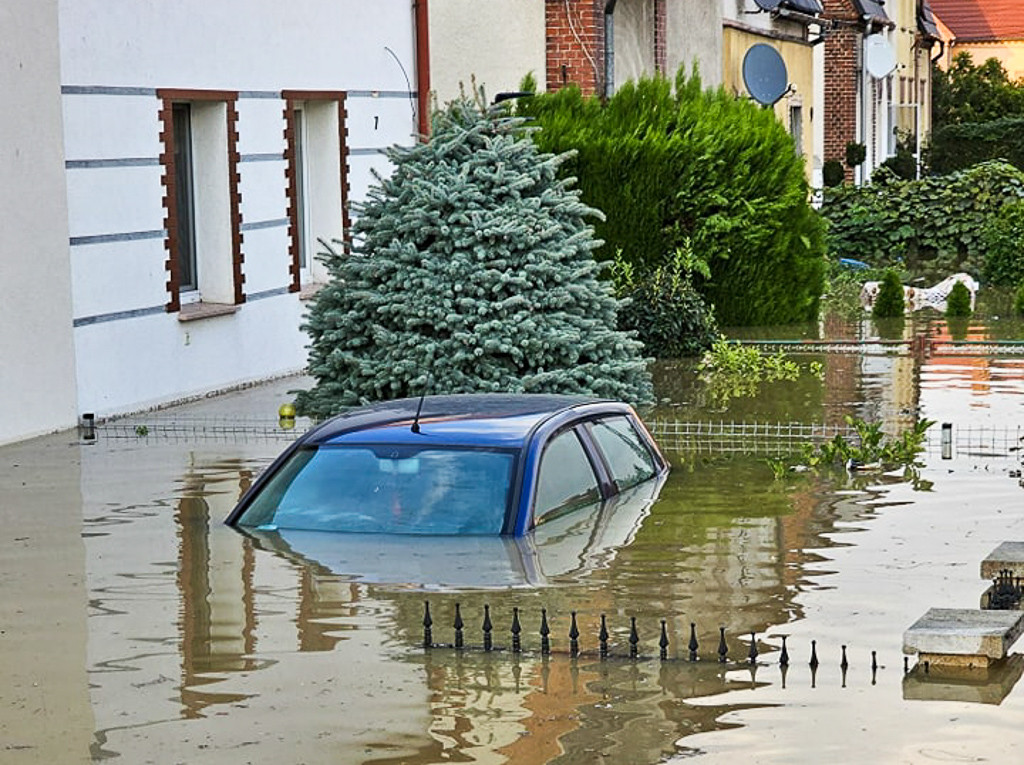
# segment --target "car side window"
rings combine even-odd
[[[644,444],[640,436],[626,417],[611,417],[594,422],[591,429],[594,438],[605,457],[617,487],[620,491],[624,490],[656,475],[657,470],[653,456]]]
[[[573,430],[568,430],[552,438],[541,456],[534,510],[535,523],[541,522],[547,518],[554,517],[582,505],[598,501],[601,497],[598,481],[588,457],[578,436]]]

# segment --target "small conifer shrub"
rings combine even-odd
[[[600,281],[592,252],[599,244],[589,222],[601,213],[581,203],[570,181],[559,178],[558,168],[564,157],[539,152],[519,119],[462,98],[435,114],[429,142],[388,151],[394,172],[371,188],[366,203],[358,206],[351,251],[336,245],[322,257],[332,279],[315,297],[303,327],[311,337],[308,371],[317,380],[314,388],[299,395],[295,403],[302,414],[321,418],[362,402],[433,393],[488,392],[538,392],[583,393],[641,403],[653,400],[651,380],[639,340],[616,329],[618,303],[608,283]]]
[[[889,269],[885,273],[872,309],[873,318],[888,318],[903,317],[905,309],[904,292],[898,275],[895,270]]]
[[[972,313],[970,291],[962,282],[956,282],[953,286],[947,298],[945,314],[946,317],[969,317]]]

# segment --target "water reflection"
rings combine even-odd
[[[248,760],[379,761],[650,762],[712,749],[722,731],[738,724],[763,733],[766,718],[796,727],[807,704],[840,727],[853,704],[860,713],[877,704],[895,719],[905,712],[885,693],[901,681],[891,644],[919,612],[922,597],[978,596],[956,579],[990,535],[1013,532],[1020,487],[963,477],[967,457],[924,467],[917,488],[937,483],[932,492],[912,492],[914,475],[852,476],[839,483],[825,476],[794,476],[776,482],[760,460],[673,454],[673,470],[656,503],[609,512],[604,523],[550,528],[524,549],[495,539],[490,549],[454,553],[463,563],[486,556],[487,568],[453,563],[450,549],[431,562],[425,545],[388,550],[290,534],[244,536],[221,521],[278,445],[102,444],[82,450],[81,485],[89,609],[88,663],[97,734],[93,754],[143,762],[155,750],[185,761],[209,740],[251,747]],[[838,422],[847,413],[899,423],[920,416],[963,423],[973,419],[998,424],[1019,418],[1024,362],[1020,357],[967,357],[929,351],[920,343],[913,352],[880,355],[818,354],[826,373],[730,406],[733,415]],[[479,643],[481,607],[491,605],[496,644],[508,646],[510,610],[521,608],[526,655],[421,651],[423,599],[431,599],[437,641],[449,642],[455,602],[467,617],[467,642]],[[601,614],[607,614],[614,655],[628,651],[629,617],[638,617],[641,655],[657,656],[659,621],[665,618],[672,662],[593,659]],[[693,374],[671,363],[658,372],[678,403],[676,416],[700,412],[689,393]],[[540,608],[548,608],[555,654],[544,661],[537,653]],[[941,321],[906,324],[906,337],[952,338]],[[574,660],[565,655],[572,611],[577,612],[585,656]],[[876,648],[891,668],[872,686],[865,657]],[[781,633],[789,635],[794,664],[786,676],[776,665]],[[766,666],[742,667],[751,631],[756,633]],[[712,658],[721,625],[726,627],[732,662],[722,667]],[[697,625],[702,662],[683,660],[692,622]],[[846,679],[838,667],[838,645],[850,642],[852,667]],[[805,655],[817,637],[823,666],[812,676]],[[1013,682],[996,681],[1005,706],[1014,712]],[[907,699],[937,691],[907,680]],[[846,328],[851,340],[871,335],[861,323]],[[990,331],[978,325],[965,336],[984,339]]]

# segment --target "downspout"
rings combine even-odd
[[[604,12],[605,38],[605,73],[604,94],[606,98],[610,98],[614,93],[614,12],[617,0],[607,0]]]
[[[417,129],[423,141],[430,135],[430,68],[429,45],[429,19],[428,0],[413,0],[415,20],[416,75],[417,97]]]

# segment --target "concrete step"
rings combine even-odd
[[[1024,542],[1016,541],[1004,541],[981,562],[981,577],[990,581],[995,578],[1004,570],[1009,570],[1014,577],[1024,577]]]
[[[1009,649],[1024,631],[1024,613],[1017,611],[996,611],[976,609],[954,609],[932,608],[904,633],[904,654],[917,654],[919,663],[926,662],[933,666],[985,668],[1006,656]]]

